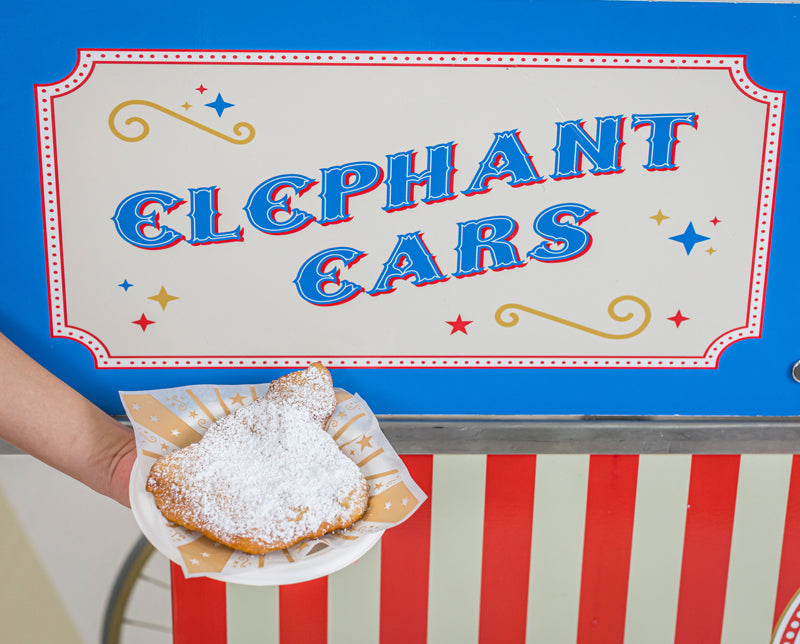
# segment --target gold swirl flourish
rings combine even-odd
[[[126,136],[120,132],[115,123],[118,113],[123,109],[132,105],[138,105],[152,108],[208,133],[234,144],[240,145],[248,143],[255,137],[255,129],[250,123],[240,122],[233,126],[233,132],[238,138],[234,138],[223,133],[215,130],[151,101],[132,99],[121,103],[114,108],[109,116],[108,122],[112,133],[123,141],[132,142],[137,142],[149,135],[150,125],[141,116],[132,116],[124,121],[125,125],[138,124],[141,128],[141,133],[137,136]],[[243,134],[246,129],[247,133]]]
[[[609,333],[558,317],[540,310],[514,303],[506,304],[497,309],[495,316],[496,322],[502,326],[509,327],[516,325],[519,321],[519,316],[513,309],[527,312],[564,325],[598,336],[611,339],[625,339],[633,337],[639,334],[649,325],[651,318],[651,310],[647,303],[639,297],[628,295],[624,295],[616,298],[610,302],[607,310],[610,317],[615,321],[622,322],[630,320],[634,314],[630,312],[624,315],[619,315],[616,311],[617,305],[624,301],[637,303],[644,312],[644,318],[637,328],[629,332],[620,334],[614,333]],[[503,319],[503,314],[509,311],[507,320]]]

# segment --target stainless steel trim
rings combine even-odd
[[[743,416],[514,416],[378,415],[381,428],[397,452],[403,454],[521,454],[787,454],[800,453],[800,417]],[[18,449],[0,440],[0,454],[21,454]],[[130,427],[127,417],[117,416],[119,421]]]
[[[505,454],[523,453],[534,454],[785,454],[800,453],[800,417],[613,417],[473,416],[469,417],[435,416],[379,416],[382,430],[398,453]]]

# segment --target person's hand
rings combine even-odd
[[[136,453],[134,436],[132,432],[64,382],[37,363],[0,333],[0,438],[97,491],[129,507],[128,485]]]
[[[125,506],[130,507],[129,493],[129,483],[133,466],[137,456],[136,452],[135,441],[131,433],[130,442],[122,447],[116,461],[112,466],[110,477],[109,490],[109,496]]]

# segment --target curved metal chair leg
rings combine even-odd
[[[166,633],[171,632],[171,624],[167,626],[140,620],[133,620],[126,617],[126,609],[137,582],[145,582],[169,589],[169,585],[165,583],[142,574],[143,569],[153,554],[160,556],[145,537],[141,537],[130,551],[119,572],[109,597],[105,613],[101,640],[102,644],[120,644],[123,626],[127,624]]]

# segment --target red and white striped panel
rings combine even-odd
[[[382,542],[355,564],[324,579],[280,588],[227,585],[203,579],[185,580],[173,566],[174,643],[359,644],[542,642],[586,644],[792,644],[800,623],[800,489],[800,457],[788,455],[700,456],[676,455],[609,456],[551,455],[429,455],[403,457],[413,477],[431,498],[408,522],[385,533]]]

